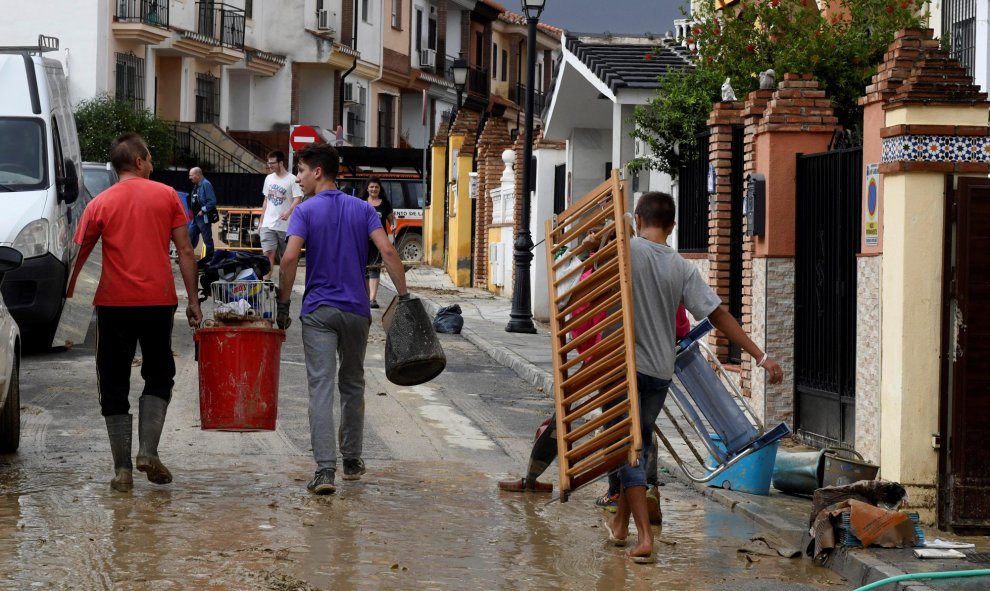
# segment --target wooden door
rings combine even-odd
[[[941,445],[940,525],[957,531],[990,532],[990,454],[986,453],[990,430],[990,179],[960,177],[955,195],[955,240],[947,240],[947,247],[954,252],[954,267],[946,275],[950,282],[948,312],[942,320],[946,323],[947,399],[943,400],[942,433],[950,436]]]

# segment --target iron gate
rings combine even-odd
[[[709,149],[710,131],[707,130],[696,135],[696,145],[690,149],[684,164],[678,170],[677,237],[677,248],[679,252],[708,253],[708,226],[709,195],[707,189],[707,178],[709,166]]]
[[[795,294],[795,431],[811,443],[820,445],[853,444],[855,431],[856,291],[856,255],[859,247],[862,186],[862,147],[857,147],[810,155],[797,155]]]
[[[729,270],[729,287],[728,308],[730,313],[738,322],[742,323],[743,301],[743,251],[744,245],[743,222],[743,213],[744,181],[743,177],[744,159],[744,126],[735,126],[732,132],[732,156],[730,182],[731,190],[731,216]],[[741,363],[741,348],[730,341],[728,359],[730,363]]]

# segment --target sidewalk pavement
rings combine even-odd
[[[449,277],[437,267],[421,266],[406,272],[408,289],[422,300],[428,313],[433,316],[440,307],[455,304],[461,307],[464,319],[463,336],[485,353],[546,393],[548,401],[552,401],[553,387],[549,325],[536,322],[538,334],[519,334],[505,332],[512,302],[482,289],[455,287]],[[804,552],[809,543],[808,526],[812,506],[811,499],[782,493],[772,489],[769,495],[755,495],[705,486],[689,481],[666,452],[661,449],[660,463],[670,474],[691,485],[699,493],[749,518],[773,534],[786,545]],[[827,566],[845,578],[853,588],[890,577],[911,573],[976,569],[988,566],[965,560],[923,560],[915,558],[911,549],[853,549],[837,548]],[[990,584],[985,576],[965,579],[949,579],[939,583],[924,581],[907,581],[883,586],[880,591],[929,591],[935,589],[987,589]],[[990,541],[984,537],[964,538],[924,527],[927,541],[940,537],[975,543],[979,553],[990,552]],[[382,273],[382,283],[395,291],[386,273]],[[682,458],[689,455],[685,447]]]

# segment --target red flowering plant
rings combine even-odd
[[[898,29],[921,26],[927,0],[835,0],[820,3],[832,8],[820,9],[817,0],[742,0],[722,10],[716,9],[716,0],[697,0],[694,14],[687,15],[693,23],[688,33],[692,47],[698,51],[691,67],[661,76],[655,97],[646,105],[637,108],[633,119],[636,125],[633,135],[647,143],[652,154],[629,163],[630,170],[655,169],[675,175],[695,142],[695,134],[703,128],[714,103],[721,100],[721,86],[727,77],[740,101],[759,85],[759,73],[769,69],[774,69],[778,82],[787,73],[812,73],[831,100],[842,125],[851,128],[861,124],[862,112],[857,103]],[[689,39],[680,39],[685,46]]]

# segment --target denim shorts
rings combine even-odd
[[[640,426],[642,435],[642,447],[638,466],[633,467],[626,463],[617,470],[622,489],[638,486],[647,486],[646,468],[648,455],[653,441],[653,428],[663,407],[670,384],[670,380],[665,380],[637,372],[637,380],[639,399]]]

